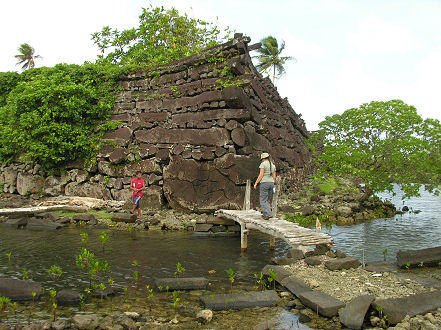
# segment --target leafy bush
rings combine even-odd
[[[87,159],[91,157],[105,128],[111,128],[106,122],[110,117],[115,101],[118,89],[118,79],[123,73],[127,73],[131,69],[112,66],[102,66],[94,64],[74,65],[59,64],[52,68],[29,69],[21,74],[5,73],[0,74],[0,133],[0,162],[6,162],[20,155],[20,160],[39,163],[46,169],[54,167],[61,163],[79,158]]]

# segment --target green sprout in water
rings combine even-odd
[[[4,311],[6,309],[10,306],[11,302],[10,298],[6,297],[0,295],[0,312]]]
[[[88,234],[85,232],[81,232],[83,233],[80,233],[81,238],[81,242],[84,247],[87,247],[88,241]]]
[[[269,269],[269,282],[273,282],[273,288],[275,291],[275,288],[277,276],[276,272],[272,269]]]
[[[234,283],[236,275],[237,275],[232,268],[230,268],[226,271],[227,273],[229,278],[230,284],[230,291],[232,292],[233,283]]]
[[[50,290],[50,292],[49,292],[52,299],[53,315],[54,316],[53,320],[55,323],[56,319],[57,311],[56,296],[57,294],[56,290]]]
[[[260,290],[263,290],[265,287],[265,282],[262,271],[259,273],[255,273],[254,276],[256,280],[256,284],[257,284],[255,287],[257,291],[260,287]]]
[[[8,258],[8,261],[10,264],[11,260],[12,252],[10,252],[6,254]]]
[[[105,287],[104,283],[100,283],[99,285],[101,300],[102,303],[103,301],[104,290],[106,289],[106,285]]]
[[[24,269],[22,272],[23,280],[26,281],[29,279],[29,275],[28,271]]]
[[[388,251],[387,247],[386,249],[385,249],[382,251],[384,259],[385,262],[386,260],[386,255]]]
[[[152,299],[154,295],[153,293],[153,289],[149,287],[151,286],[147,285],[146,284],[147,299]]]
[[[52,265],[47,271],[47,272],[52,278],[55,282],[60,278],[63,273],[62,268],[56,265]]]
[[[179,277],[183,277],[186,270],[184,266],[179,262],[178,262],[176,267],[176,271],[174,273],[175,276]]]
[[[101,231],[101,232],[98,237],[98,238],[102,245],[102,249],[104,253],[105,247],[105,245],[107,241],[108,241],[110,237],[105,231]]]
[[[180,299],[179,294],[180,296],[180,291],[175,290],[172,292],[173,300],[173,307],[177,307],[179,303]]]

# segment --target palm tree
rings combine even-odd
[[[276,38],[272,36],[269,36],[261,40],[262,45],[263,46],[256,51],[260,54],[252,58],[257,58],[259,62],[255,67],[261,72],[269,72],[272,67],[273,75],[273,84],[275,83],[276,75],[277,70],[277,77],[280,77],[285,71],[284,65],[286,61],[291,60],[296,60],[295,58],[290,56],[286,56],[282,57],[280,56],[283,51],[285,47],[285,43],[283,40],[279,49],[278,43]]]
[[[15,55],[15,57],[19,60],[17,64],[18,65],[25,64],[22,66],[22,70],[24,70],[28,68],[33,68],[35,65],[35,61],[33,61],[37,58],[43,58],[39,55],[34,55],[34,48],[29,45],[30,44],[24,43],[23,44],[22,43],[18,49],[20,53],[19,55]]]

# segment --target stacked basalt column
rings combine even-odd
[[[129,183],[139,169],[148,183],[145,203],[154,207],[166,202],[173,208],[194,211],[208,211],[220,208],[241,208],[243,204],[244,185],[247,179],[256,179],[260,152],[269,152],[282,173],[288,173],[310,161],[310,154],[304,144],[308,134],[303,121],[294,111],[286,99],[281,98],[269,79],[263,79],[252,64],[249,52],[260,45],[248,46],[250,39],[237,33],[233,40],[210,49],[199,55],[194,55],[147,72],[140,72],[121,78],[122,89],[113,112],[112,120],[120,122],[118,128],[105,134],[104,138],[107,143],[98,154],[98,173],[118,182],[109,189],[113,199],[124,200],[130,197]]]

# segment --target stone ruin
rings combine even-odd
[[[286,98],[282,99],[270,80],[262,77],[254,67],[249,52],[258,48],[261,44],[249,45],[250,38],[236,33],[233,40],[203,52],[154,69],[122,77],[120,83],[122,89],[117,99],[111,120],[118,122],[118,128],[105,134],[103,138],[104,144],[97,156],[97,164],[84,171],[81,162],[67,165],[60,176],[42,177],[38,167],[20,164],[3,167],[0,179],[5,191],[26,194],[39,192],[48,195],[83,196],[119,200],[131,200],[130,181],[139,169],[148,185],[142,204],[147,207],[160,207],[166,204],[175,209],[191,211],[210,211],[220,208],[237,209],[243,207],[244,187],[247,179],[255,180],[258,174],[259,156],[261,152],[269,152],[284,180],[285,187],[292,185],[301,178],[304,165],[310,161],[311,155],[304,143],[309,134],[301,117],[295,113]],[[252,199],[256,200],[257,192],[252,192]]]

